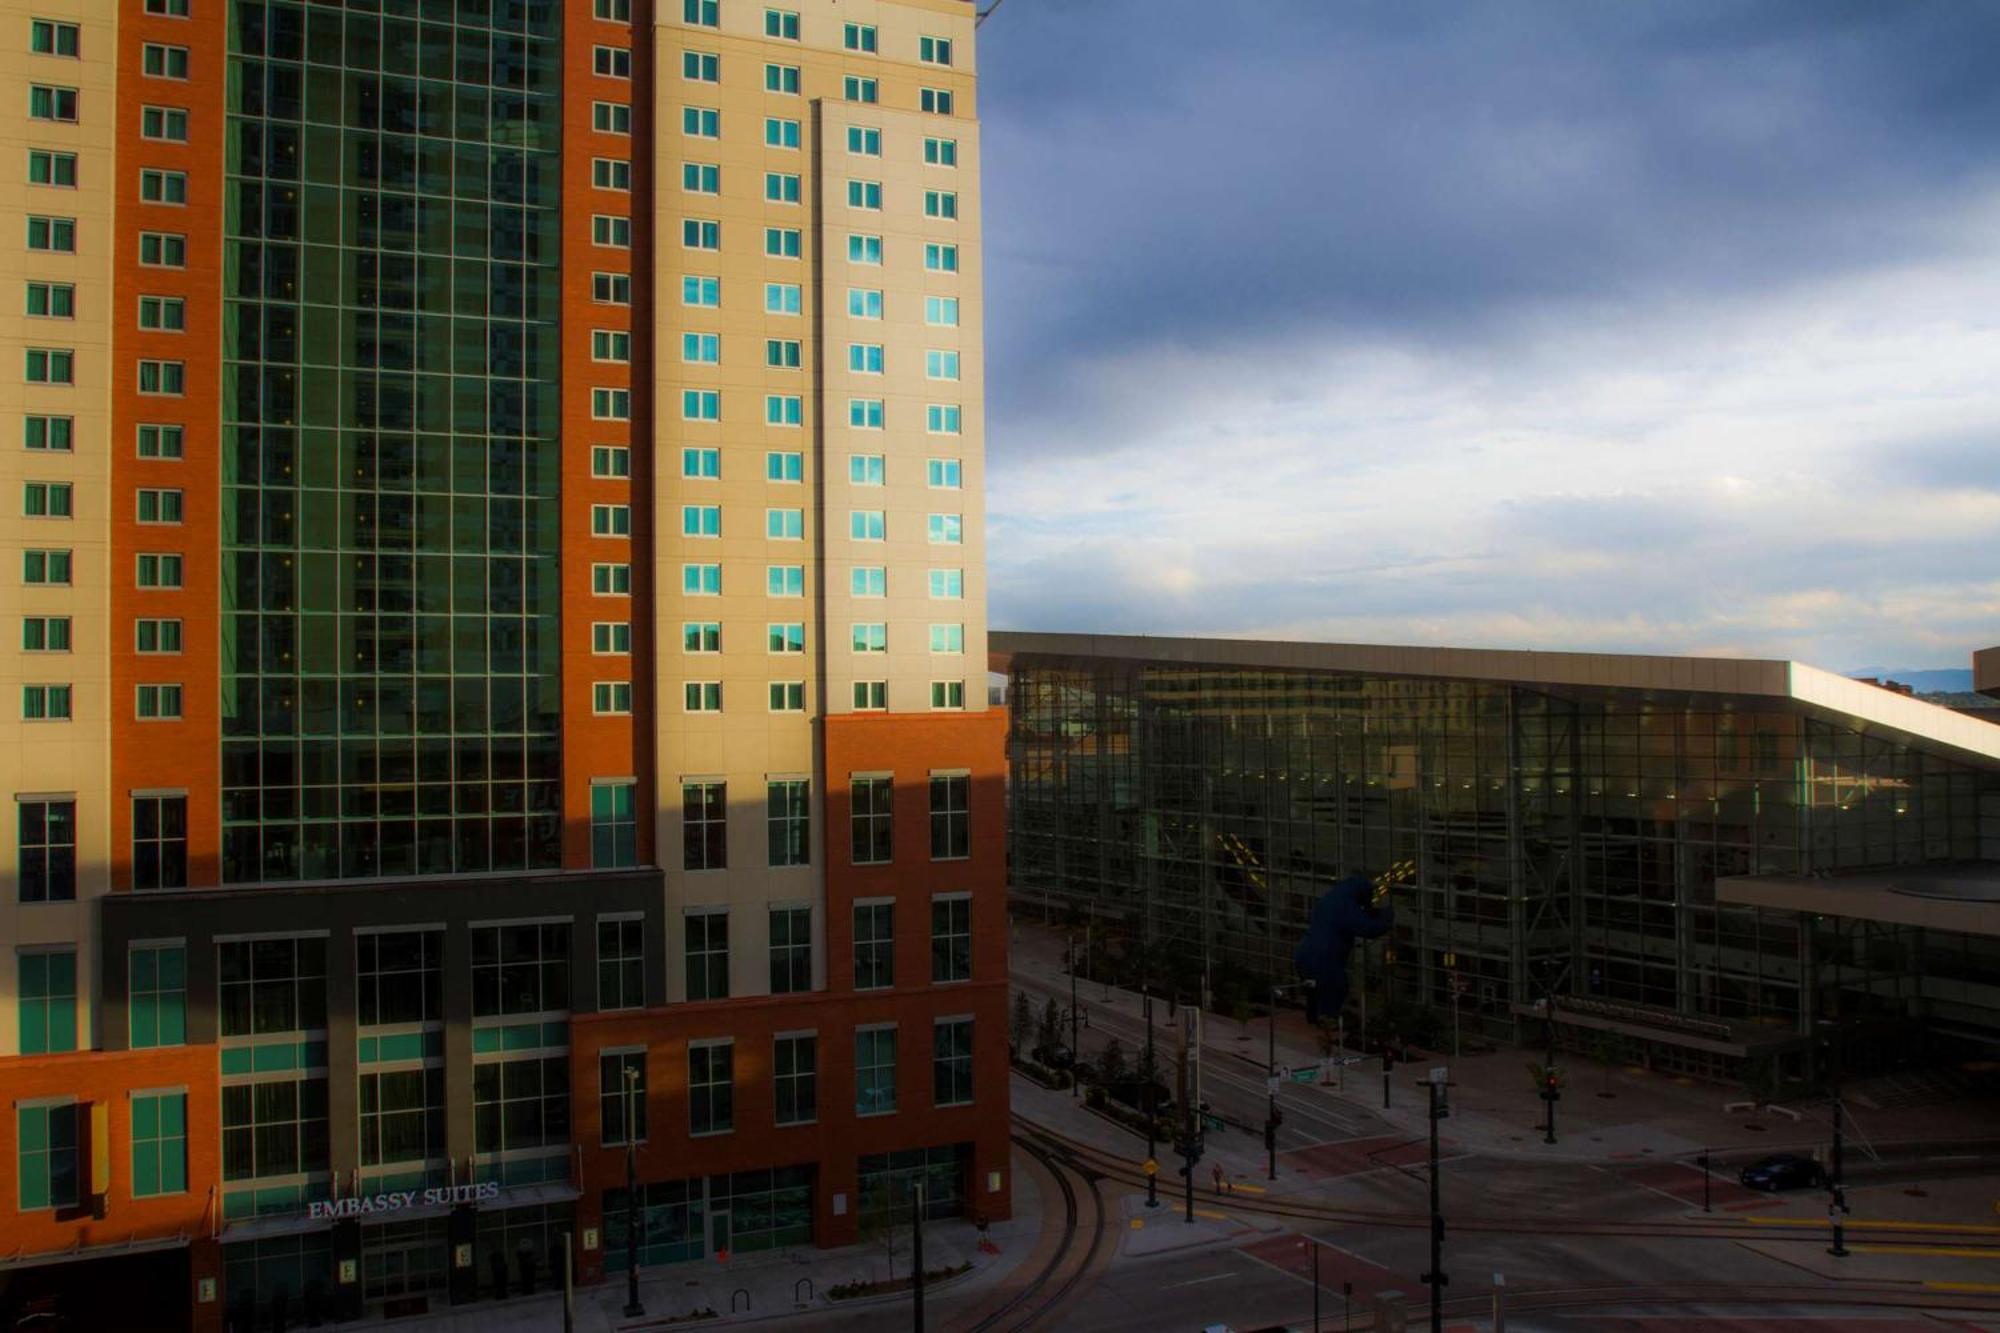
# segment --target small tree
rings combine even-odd
[[[1130,1072],[1125,1050],[1121,1042],[1115,1037],[1108,1041],[1099,1058],[1098,1067],[1101,1080],[1109,1090],[1126,1081]]]
[[[894,1261],[907,1228],[907,1202],[898,1202],[892,1182],[884,1181],[873,1194],[873,1198],[863,1201],[859,1232],[863,1243],[880,1248],[886,1260],[888,1281],[894,1281]]]
[[[1052,997],[1046,1003],[1042,1012],[1037,1033],[1037,1048],[1042,1059],[1047,1060],[1052,1054],[1060,1039],[1061,1013],[1055,1001]]]
[[[1016,991],[1010,1023],[1010,1055],[1019,1059],[1023,1047],[1033,1033],[1034,1021],[1031,1003],[1024,991]]]

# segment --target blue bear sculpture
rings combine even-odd
[[[1347,965],[1354,940],[1378,938],[1394,927],[1394,907],[1375,903],[1375,886],[1367,876],[1355,875],[1338,880],[1312,905],[1306,936],[1295,949],[1294,962],[1299,976],[1314,983],[1306,992],[1308,1020],[1317,1023],[1322,1015],[1332,1016],[1343,1009],[1348,989]]]

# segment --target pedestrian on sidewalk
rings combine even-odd
[[[1218,1163],[1212,1165],[1212,1176],[1215,1192],[1218,1196],[1233,1191],[1222,1167]]]

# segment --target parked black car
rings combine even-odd
[[[1762,1159],[1744,1168],[1740,1174],[1740,1181],[1747,1188],[1768,1192],[1824,1187],[1827,1177],[1819,1163],[1809,1158],[1791,1154],[1781,1154]]]

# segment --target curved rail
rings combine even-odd
[[[1048,1149],[1030,1141],[1026,1135],[1015,1134],[1012,1141],[1044,1165],[1061,1189],[1065,1216],[1063,1241],[1032,1281],[996,1309],[972,1325],[966,1333],[1023,1333],[1061,1307],[1095,1263],[1104,1241],[1104,1201],[1096,1181]],[[1096,1210],[1096,1222],[1082,1260],[1052,1291],[1048,1287],[1068,1261],[1072,1260],[1082,1212],[1077,1191],[1069,1179],[1072,1170],[1083,1176]]]

